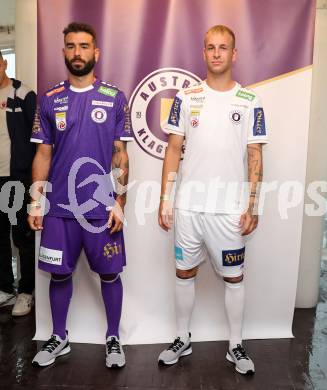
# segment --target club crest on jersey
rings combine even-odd
[[[242,112],[238,110],[234,110],[230,112],[230,119],[233,123],[238,125],[239,124],[242,122],[243,116]]]
[[[97,107],[98,108],[94,108],[91,113],[92,120],[97,123],[103,123],[106,121],[107,117],[107,113],[105,109]]]
[[[67,125],[66,118],[66,112],[56,112],[55,114],[56,126],[59,131],[63,131],[65,130]]]
[[[200,110],[196,110],[192,109],[191,112],[191,126],[194,128],[198,127],[199,124]]]
[[[167,145],[168,135],[165,128],[169,120],[175,122],[179,120],[179,112],[178,103],[175,98],[175,106],[173,114],[169,115],[173,104],[175,95],[180,89],[188,87],[202,80],[192,73],[183,69],[175,68],[161,68],[145,76],[137,86],[132,94],[129,104],[132,124],[135,139],[142,150],[154,157],[159,159],[163,159]]]

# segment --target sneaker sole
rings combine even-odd
[[[17,317],[26,315],[30,313],[33,306],[33,304],[29,309],[23,312],[14,312],[13,310],[12,315],[12,316]]]
[[[226,359],[230,362],[234,364],[235,368],[235,370],[241,374],[246,375],[250,375],[255,373],[255,370],[253,370],[243,371],[238,368],[231,355],[227,352],[226,357]]]
[[[120,365],[116,363],[110,365],[106,363],[106,367],[109,368],[116,368],[120,369],[118,368],[122,368],[124,367],[126,363],[124,363]]]
[[[39,363],[34,361],[32,361],[32,365],[42,367],[48,366],[54,363],[57,357],[59,357],[67,354],[70,353],[71,349],[69,344],[67,347],[66,347],[58,353],[55,357],[48,361],[43,363]]]
[[[180,357],[188,356],[188,355],[192,354],[192,346],[181,353],[177,358],[173,360],[168,362],[166,360],[166,362],[160,359],[158,362],[160,365],[164,365],[169,366],[177,363],[178,362]]]

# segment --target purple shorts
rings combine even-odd
[[[92,233],[82,227],[79,222],[75,219],[45,216],[43,222],[43,229],[41,238],[38,267],[46,272],[60,274],[68,274],[73,272],[76,267],[77,261],[81,252],[82,248],[84,248],[91,270],[99,274],[105,274],[120,273],[125,265],[126,261],[123,233],[122,231],[111,234],[108,228],[99,233]],[[89,220],[86,222],[95,227],[100,227],[106,225],[107,220]]]

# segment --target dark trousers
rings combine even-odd
[[[12,251],[10,237],[11,231],[14,244],[18,249],[20,261],[20,269],[21,277],[18,286],[18,293],[24,293],[31,294],[35,286],[35,234],[29,227],[27,220],[27,204],[29,200],[28,192],[30,183],[22,182],[26,189],[22,208],[16,213],[17,221],[17,225],[11,225],[8,215],[0,209],[0,290],[11,294],[14,290],[13,284],[14,278],[12,267]],[[14,179],[7,177],[0,177],[0,190],[6,182]],[[9,206],[13,201],[15,195],[14,190],[11,190]]]

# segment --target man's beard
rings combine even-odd
[[[71,74],[72,74],[79,77],[89,74],[93,69],[96,63],[95,58],[94,56],[90,61],[86,62],[79,58],[75,58],[70,61],[65,56],[65,62],[66,66]],[[78,68],[74,67],[73,62],[77,59],[81,61],[83,61],[84,65],[79,65],[79,67]]]

